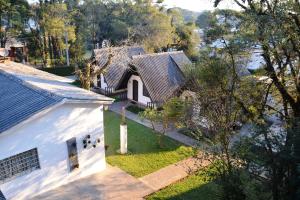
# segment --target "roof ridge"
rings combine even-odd
[[[94,49],[93,48],[94,52],[96,50],[106,50],[111,48],[112,49],[116,49],[127,48],[125,49],[130,48],[142,48],[144,47],[138,45],[136,46],[123,46],[109,47]]]
[[[133,59],[138,58],[146,57],[151,56],[166,55],[174,54],[183,53],[182,49],[181,51],[177,51],[165,52],[153,53],[140,55],[136,55],[132,56]]]
[[[18,84],[23,86],[45,97],[47,97],[57,101],[59,101],[63,99],[63,97],[57,95],[41,88],[35,86],[25,81],[20,78],[17,77],[12,74],[8,73],[1,69],[0,70],[0,74],[1,74],[7,78],[17,83]]]

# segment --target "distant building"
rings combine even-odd
[[[20,62],[24,63],[28,61],[28,50],[25,43],[20,41],[17,39],[13,37],[9,37],[6,39],[5,48],[8,52],[8,54],[7,56],[11,61]]]
[[[38,70],[23,64],[8,61],[4,63],[0,63],[0,105],[0,199],[24,200],[80,178],[102,171],[106,168],[104,142],[103,106],[112,103],[112,99],[74,86],[70,84],[71,80]]]
[[[111,48],[94,49],[94,65],[101,69],[108,59],[109,51],[112,51],[114,55],[112,64],[107,67],[94,83],[95,87],[102,93],[109,95],[115,95],[122,94],[122,97],[142,106],[155,107],[162,104],[172,97],[177,96],[180,91],[183,87],[185,82],[184,75],[184,68],[192,64],[190,61],[182,51],[176,51],[160,53],[146,54],[144,50],[140,47],[120,47],[116,48]]]

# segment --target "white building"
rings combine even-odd
[[[29,199],[34,196],[75,180],[104,170],[106,166],[105,159],[103,117],[103,106],[112,103],[112,99],[79,88],[71,85],[70,80],[41,71],[22,64],[11,62],[6,63],[0,63],[0,184],[0,198],[13,199],[20,200],[25,199]]]
[[[98,89],[108,95],[112,94],[118,97],[122,94],[122,96],[129,100],[142,106],[155,107],[159,106],[172,97],[177,96],[182,89],[185,83],[184,72],[186,67],[192,64],[185,54],[181,51],[146,54],[142,48],[138,47],[120,47],[116,48],[112,48],[94,49],[94,65],[101,69],[107,63],[109,51],[113,52],[113,57],[112,62],[104,71],[93,84],[98,87]]]

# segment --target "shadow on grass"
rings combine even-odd
[[[146,199],[149,200],[217,200],[221,199],[220,191],[219,191],[218,187],[215,182],[210,182],[186,191],[165,191],[163,190],[152,196],[147,197]]]

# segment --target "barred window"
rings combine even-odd
[[[6,200],[6,199],[4,195],[0,189],[0,200]]]
[[[35,170],[40,169],[40,165],[39,161],[37,148],[32,149],[19,154],[0,160],[0,183],[5,182],[14,178],[20,176],[27,174]]]

